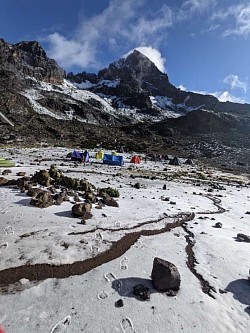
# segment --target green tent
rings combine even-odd
[[[15,165],[15,163],[1,157],[0,158],[0,167],[14,167]]]

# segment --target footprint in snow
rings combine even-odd
[[[124,333],[136,333],[133,327],[133,324],[130,318],[127,317],[127,318],[122,319],[122,320],[120,324],[121,328]]]
[[[95,245],[91,245],[90,248],[92,256],[93,257],[97,256],[100,251],[100,248],[99,247]]]
[[[107,281],[112,283],[113,290],[114,288],[121,296],[122,292],[122,281],[117,278],[114,274],[110,272],[111,273],[106,273],[105,272],[104,277],[106,280]]]
[[[14,219],[17,220],[22,218],[23,217],[23,213],[22,212],[18,212],[15,216]]]
[[[128,260],[128,259],[125,255],[120,261],[120,269],[123,270],[127,270],[128,268],[128,264],[127,266]]]
[[[9,207],[7,206],[5,207],[1,210],[2,215],[3,214],[9,213],[12,209],[12,206]]]
[[[1,244],[0,245],[0,253],[8,247],[8,242],[6,242]]]
[[[100,244],[103,240],[103,236],[101,232],[99,232],[95,234],[95,243],[96,245]]]
[[[67,316],[64,318],[55,325],[52,329],[50,333],[62,333],[67,332],[69,326],[71,322],[71,316]]]
[[[108,293],[105,291],[103,291],[97,295],[98,299],[104,300],[105,299],[108,297]]]
[[[104,276],[105,280],[109,282],[112,282],[113,280],[117,280],[116,276],[111,272],[109,273],[110,272],[104,274]]]
[[[7,226],[4,230],[4,231],[6,235],[13,234],[14,234],[14,230],[12,226]]]

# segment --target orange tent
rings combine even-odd
[[[134,155],[131,159],[130,163],[139,164],[141,163],[140,157],[136,155]]]

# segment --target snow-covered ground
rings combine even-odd
[[[171,166],[166,162],[143,161],[139,166],[129,163],[131,156],[125,154],[125,167],[108,166],[94,159],[95,151],[91,151],[91,163],[83,166],[65,159],[70,149],[59,148],[1,149],[0,156],[12,159],[17,164],[5,178],[17,179],[16,173],[24,170],[28,176],[39,170],[48,169],[53,163],[68,176],[86,179],[98,188],[110,186],[119,190],[118,207],[105,206],[101,209],[92,208],[93,217],[86,221],[86,225],[81,224],[80,219],[71,217],[72,201],[42,209],[29,205],[30,197],[13,187],[0,187],[0,286],[0,322],[6,333],[48,332],[55,333],[70,332],[74,333],[83,332],[91,333],[136,332],[160,333],[175,332],[249,332],[250,286],[247,280],[250,267],[249,255],[250,243],[240,242],[235,239],[238,233],[250,234],[250,203],[249,175],[233,175],[201,166]],[[155,256],[176,264],[181,276],[181,287],[176,296],[170,297],[156,291],[151,283],[151,273]],[[133,286],[140,283],[150,287],[151,295],[150,301],[140,301],[133,294]],[[173,227],[181,213],[190,214],[195,212],[195,217],[183,225]],[[6,271],[9,275],[9,280],[14,281],[24,266],[25,272],[16,284],[3,285],[1,279]],[[43,278],[43,270],[49,269],[42,264],[50,264],[56,271],[62,269],[61,278],[55,278],[52,273]],[[198,275],[213,289],[209,294],[204,293]],[[197,261],[192,270],[186,263],[191,255]],[[114,305],[119,298],[123,300],[124,306],[119,308]],[[222,228],[214,228],[216,222],[222,222]],[[117,251],[124,238],[123,251]],[[188,241],[193,253],[187,251]],[[85,273],[79,275],[79,266]]]

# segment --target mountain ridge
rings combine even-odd
[[[140,151],[151,150],[166,153],[170,150],[186,152],[192,152],[195,147],[199,147],[194,151],[198,154],[204,135],[214,141],[214,135],[225,145],[246,146],[244,142],[248,142],[250,130],[250,104],[228,103],[219,102],[214,96],[182,91],[171,84],[167,74],[162,73],[150,60],[138,51],[134,51],[125,59],[121,59],[111,64],[105,69],[100,70],[97,75],[85,72],[76,74],[70,73],[66,76],[65,71],[57,65],[56,61],[48,58],[41,45],[35,41],[18,43],[13,45],[0,38],[0,111],[15,127],[9,126],[0,116],[0,144],[4,145],[12,143],[27,145],[36,144],[42,141],[52,144],[59,143],[69,145],[83,145],[93,147],[100,142],[113,149],[113,138],[115,137],[129,149]],[[80,86],[87,86],[82,90]]]

